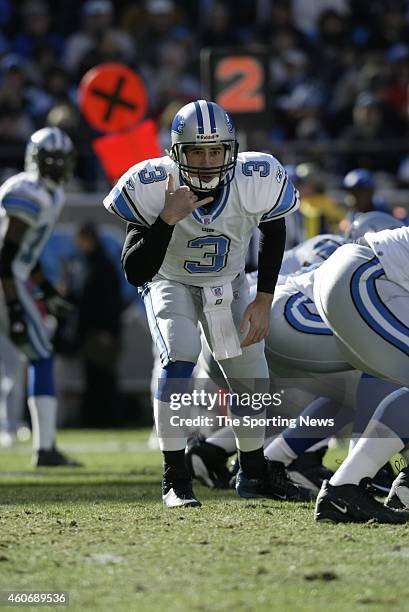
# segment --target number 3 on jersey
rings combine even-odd
[[[188,247],[198,249],[203,249],[202,256],[204,263],[197,261],[186,260],[183,267],[191,274],[199,273],[215,273],[219,272],[226,266],[230,244],[230,239],[223,235],[217,236],[203,236],[193,239],[188,242]]]

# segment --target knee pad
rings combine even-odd
[[[178,364],[196,363],[201,351],[201,340],[198,332],[194,334],[189,332],[192,330],[186,330],[185,337],[178,337],[173,340],[170,346],[168,356],[168,362],[164,363],[164,367],[172,367],[176,366],[176,370],[179,366],[175,364]]]
[[[186,379],[190,378],[196,363],[184,361],[175,361],[170,363],[161,370],[158,382],[156,396],[157,399],[168,402],[172,393],[181,393],[186,392]]]
[[[55,396],[54,374],[53,367],[53,360],[52,356],[47,358],[31,362],[28,368],[28,397],[37,396]]]

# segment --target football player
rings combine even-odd
[[[122,258],[123,267],[128,281],[139,288],[144,301],[151,331],[163,364],[153,406],[160,447],[164,455],[163,502],[167,507],[200,505],[193,492],[185,460],[186,437],[182,428],[172,422],[171,395],[185,392],[201,349],[199,324],[231,387],[236,390],[239,381],[251,393],[257,380],[268,384],[268,370],[264,352],[264,339],[268,331],[272,298],[285,246],[285,217],[299,206],[298,195],[281,164],[273,156],[262,153],[239,153],[233,121],[221,106],[205,100],[197,100],[181,108],[174,118],[171,128],[172,148],[167,156],[142,162],[129,169],[104,200],[105,207],[129,223]],[[237,479],[237,493],[243,497],[273,497],[279,487],[288,498],[300,499],[304,494],[266,463],[263,454],[264,428],[263,421],[249,432],[242,418],[242,406],[230,406],[230,411],[236,422],[235,433],[241,466]],[[261,232],[257,294],[251,302],[245,272],[245,258],[253,229],[258,226]],[[252,414],[263,419],[264,410]]]
[[[347,360],[357,368],[377,377],[389,380],[400,386],[409,384],[409,276],[407,263],[409,254],[409,228],[402,227],[375,233],[367,233],[355,244],[348,244],[341,247],[317,271],[314,286],[314,300],[320,315],[338,338],[340,349]],[[366,482],[392,455],[403,450],[409,441],[409,417],[407,409],[408,389],[396,389],[382,401],[359,441],[330,481],[323,484],[317,500],[315,515],[317,520],[340,522],[369,520],[373,518],[381,522],[404,522],[409,515],[396,512],[393,518],[390,508],[385,508],[366,494]],[[401,484],[392,491],[390,502],[396,503],[395,495]]]
[[[390,385],[380,381],[372,381],[368,390],[367,374],[358,381],[359,375],[341,352],[337,338],[319,315],[314,303],[313,290],[316,267],[303,273],[303,265],[319,265],[344,241],[340,236],[322,235],[309,240],[285,253],[279,277],[282,284],[277,286],[271,310],[271,320],[270,329],[265,341],[265,350],[271,378],[295,378],[294,385],[300,385],[317,396],[302,412],[304,419],[334,418],[337,426],[330,432],[334,434],[353,418],[355,436],[363,430],[378,404],[390,391]],[[322,448],[315,454],[304,454],[323,441],[318,438],[327,437],[327,433],[315,430],[314,436],[308,433],[309,429],[299,425],[286,430],[265,447],[265,455],[272,461],[280,461],[286,465],[293,479],[318,493],[324,476],[328,476],[328,471],[322,465]],[[200,440],[190,447],[188,455],[193,473],[212,487],[212,474],[216,475],[213,486],[223,486],[227,479],[225,469],[226,453],[231,454],[235,451],[233,442],[226,431],[213,434],[204,441]],[[357,238],[369,229],[393,228],[402,226],[402,222],[385,213],[371,212],[359,216],[353,223],[353,239]],[[380,492],[388,491],[392,481],[390,475],[380,472],[373,484]],[[202,365],[206,373],[216,380],[221,378],[212,365],[210,357],[204,346]],[[248,274],[251,295],[257,284],[257,273]],[[355,403],[355,390],[358,383],[355,418],[347,409]],[[295,403],[292,389],[286,396],[286,402]],[[281,274],[285,269],[291,269],[294,273],[286,276]],[[226,452],[215,451],[214,446]],[[332,373],[339,373],[334,376],[327,376]]]
[[[57,409],[53,373],[53,354],[47,331],[33,294],[34,289],[37,297],[41,297],[50,313],[60,316],[72,308],[46,278],[38,262],[43,248],[55,225],[65,201],[64,184],[71,175],[73,167],[73,145],[68,135],[58,128],[47,127],[33,133],[26,147],[25,171],[9,178],[0,188],[0,218],[2,239],[0,257],[0,321],[3,332],[7,334],[13,343],[29,360],[28,375],[28,403],[31,417],[33,434],[34,466],[79,465],[64,455],[55,447]]]

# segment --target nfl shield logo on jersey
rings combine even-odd
[[[221,286],[217,287],[213,287],[212,289],[212,292],[215,297],[221,297],[223,294],[223,287],[219,287]]]

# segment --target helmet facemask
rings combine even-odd
[[[222,184],[226,184],[233,179],[237,157],[238,149],[238,143],[234,140],[230,140],[212,144],[184,143],[177,143],[172,146],[171,153],[172,158],[176,161],[181,172],[185,184],[195,191],[206,193],[218,189]],[[224,150],[224,159],[222,165],[211,167],[195,166],[188,163],[186,151],[186,147],[195,147],[202,146],[207,147],[218,146],[223,144]],[[204,180],[210,175],[214,175],[211,180]]]
[[[61,151],[50,152],[43,150],[39,150],[37,156],[38,169],[41,178],[45,183],[47,185],[54,189],[70,180],[73,174],[74,162],[72,154]]]
[[[44,128],[33,134],[26,148],[25,165],[26,171],[36,176],[44,185],[48,190],[55,190],[69,180],[73,174],[74,164],[74,152],[72,143],[67,135],[57,128]]]

